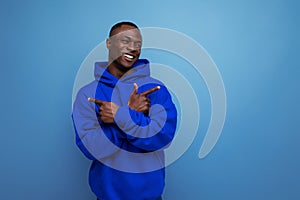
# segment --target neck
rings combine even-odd
[[[109,64],[108,69],[108,70],[111,74],[119,79],[125,75],[130,69],[133,69],[131,68],[126,68],[114,62],[113,62]]]

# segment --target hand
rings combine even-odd
[[[100,117],[99,115],[100,120],[104,122],[105,123],[114,123],[114,118],[119,107],[118,105],[112,102],[109,102],[96,99],[92,98],[88,98],[88,101],[96,103],[100,108]]]
[[[150,107],[150,99],[147,98],[147,94],[148,95],[153,92],[160,89],[160,86],[157,86],[139,94],[137,93],[138,91],[138,87],[136,83],[134,83],[134,89],[130,96],[128,103],[128,106],[132,109],[138,112],[141,112],[146,113],[149,111]]]

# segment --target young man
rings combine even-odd
[[[168,90],[161,82],[150,77],[149,61],[139,58],[141,52],[142,40],[140,31],[136,25],[130,22],[121,22],[114,25],[111,29],[106,43],[109,53],[108,62],[95,62],[95,81],[81,88],[77,95],[74,105],[72,116],[75,128],[77,145],[86,156],[93,161],[90,171],[89,178],[90,187],[99,200],[157,200],[161,198],[165,183],[164,154],[163,150],[168,146],[174,137],[177,120],[177,112]]]

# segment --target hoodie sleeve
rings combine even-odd
[[[133,145],[145,151],[153,151],[167,147],[172,140],[174,136],[176,129],[177,117],[177,113],[176,108],[173,102],[170,94],[165,86],[161,86],[160,90],[156,91],[147,96],[151,102],[151,106],[148,115],[136,111],[131,109],[127,106],[120,107],[116,114],[115,118],[115,122],[123,132],[127,133],[127,140]],[[150,86],[144,89],[146,90],[154,86]]]
[[[109,137],[105,134],[103,130],[106,127],[102,127],[99,123],[95,109],[95,104],[88,101],[87,98],[91,96],[85,94],[84,89],[81,89],[78,93],[76,99],[74,103],[72,117],[75,131],[76,135],[76,143],[79,148],[84,154],[88,158],[92,160],[99,159],[97,160],[104,158],[113,154],[120,149],[112,143],[119,143],[118,138],[114,137],[113,135]]]

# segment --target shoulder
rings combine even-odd
[[[137,81],[138,86],[145,89],[146,90],[151,88],[152,87],[158,86],[165,87],[164,83],[154,78],[149,76],[150,77],[148,77],[138,80]]]
[[[76,96],[75,102],[78,103],[82,102],[83,98],[84,100],[87,99],[89,97],[95,97],[95,93],[97,89],[98,82],[97,81],[93,81],[89,83],[80,88],[77,93]]]

